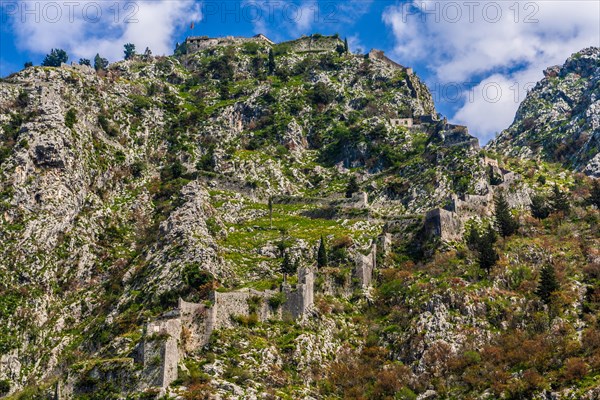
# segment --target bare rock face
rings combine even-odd
[[[545,72],[545,77],[530,91],[518,110],[513,124],[488,145],[489,148],[500,152],[525,158],[536,158],[554,162],[559,162],[591,176],[598,176],[598,160],[597,156],[600,151],[600,93],[598,89],[600,82],[600,48],[590,47],[573,54],[561,67],[550,67]]]

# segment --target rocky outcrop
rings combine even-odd
[[[600,47],[590,47],[573,54],[563,65],[548,68],[544,73],[545,77],[530,91],[518,110],[514,121],[511,126],[490,143],[487,147],[500,153],[527,158],[533,158],[562,163],[577,170],[582,171],[591,176],[600,177],[600,170],[598,166],[598,154],[600,150],[600,96],[597,91],[600,84]]]

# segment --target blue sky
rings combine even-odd
[[[600,46],[600,2],[592,0],[550,1],[460,1],[404,0],[400,1],[356,0],[337,1],[311,0],[228,1],[162,0],[86,0],[42,1],[0,0],[0,77],[21,69],[26,60],[38,65],[51,48],[64,48],[73,61],[83,57],[92,59],[98,52],[112,62],[122,58],[123,43],[132,42],[140,52],[148,46],[155,54],[171,54],[175,44],[189,35],[219,36],[264,34],[278,42],[317,32],[325,34],[339,33],[343,37],[347,37],[354,52],[365,52],[373,48],[380,48],[399,63],[413,68],[432,90],[437,108],[452,121],[465,124],[484,143],[511,123],[517,108],[529,88],[543,76],[542,71],[548,66],[561,64],[573,53],[588,46]]]

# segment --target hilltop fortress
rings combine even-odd
[[[253,43],[264,44],[268,46],[278,45],[263,34],[258,34],[252,37],[230,36],[219,37],[199,36],[191,36],[186,39],[186,49],[188,54],[191,54],[216,47],[238,45],[248,43]],[[295,40],[279,43],[281,45],[289,45],[292,51],[299,52],[317,52],[336,51],[338,47],[345,45],[338,35],[327,36],[318,34],[308,35]],[[413,75],[413,69],[405,67],[388,58],[382,50],[373,49],[367,54],[368,59],[381,61],[388,66],[393,68],[404,69],[409,77]]]

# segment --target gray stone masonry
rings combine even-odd
[[[314,304],[314,271],[310,268],[300,268],[298,272],[298,282],[296,287],[294,290],[287,284],[282,285],[282,291],[284,294],[286,299],[283,305],[283,311],[288,313],[295,319],[299,319],[306,315],[310,311]]]
[[[270,319],[280,319],[286,314],[295,319],[304,319],[314,308],[315,275],[312,267],[303,267],[298,269],[298,283],[294,287],[284,282],[279,291],[275,290],[258,291],[248,288],[230,292],[221,292],[213,291],[205,304],[190,303],[180,299],[177,309],[165,313],[162,317],[147,324],[145,337],[141,345],[141,358],[144,380],[148,385],[161,388],[161,393],[165,393],[166,389],[177,377],[177,368],[180,360],[188,353],[207,345],[211,334],[215,329],[235,327],[235,318],[255,315],[259,321],[266,321]],[[373,271],[376,266],[376,246],[373,242],[369,256],[358,253],[354,274],[363,289],[371,284]],[[269,299],[281,293],[285,296],[282,305],[276,309],[269,304]]]
[[[485,158],[484,162],[502,177],[502,183],[496,186],[488,185],[488,193],[484,195],[467,195],[459,196],[453,195],[449,205],[443,209],[437,208],[429,211],[426,215],[424,225],[427,236],[439,237],[443,241],[457,241],[462,240],[465,222],[472,218],[492,217],[494,208],[494,196],[502,190],[511,208],[524,208],[530,205],[530,190],[526,188],[515,190],[509,190],[512,185],[521,178],[516,174],[499,168],[496,160]]]
[[[356,255],[354,275],[358,280],[361,288],[365,289],[369,287],[372,281],[373,273],[376,267],[376,260],[377,246],[374,242],[371,246],[371,250],[368,255],[364,255],[359,253]]]
[[[259,34],[252,37],[236,37],[230,36],[214,38],[211,38],[207,36],[203,36],[187,37],[186,42],[187,50],[188,54],[219,46],[226,46],[251,42],[266,43],[272,45],[275,43],[262,34]]]

